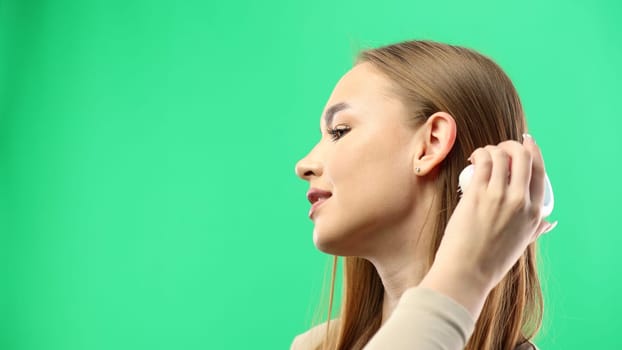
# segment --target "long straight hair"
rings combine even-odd
[[[521,140],[521,135],[526,131],[526,122],[519,96],[510,79],[493,60],[468,48],[424,40],[413,40],[362,51],[355,58],[355,64],[369,62],[393,82],[393,91],[406,106],[409,127],[419,128],[433,112],[445,111],[454,117],[457,127],[456,141],[453,148],[441,164],[436,180],[436,198],[440,199],[440,211],[429,213],[426,219],[433,227],[425,268],[429,270],[444,234],[445,227],[458,203],[458,174],[468,164],[467,158],[476,148],[497,144],[506,140]],[[536,243],[532,243],[507,274],[489,294],[465,350],[501,350],[512,349],[535,336],[541,327],[543,310],[543,301],[536,261]],[[342,303],[338,322],[330,322],[337,260],[334,256],[326,336],[316,349],[346,350],[363,348],[381,326],[384,287],[375,267],[367,260],[357,257],[344,257]]]

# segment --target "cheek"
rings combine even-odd
[[[411,162],[408,155],[403,151],[404,147],[378,140],[364,145],[356,145],[334,152],[341,156],[328,159],[325,165],[325,177],[332,189],[333,194],[342,207],[349,207],[368,206],[372,203],[380,204],[384,206],[389,202],[410,195],[414,181],[415,174],[410,170]],[[397,204],[404,202],[399,200]]]
[[[408,172],[394,159],[378,159],[374,161],[349,158],[338,164],[331,164],[330,173],[333,189],[333,195],[316,217],[313,237],[315,245],[321,250],[327,252],[346,254],[350,253],[354,254],[357,250],[364,249],[365,242],[371,242],[378,231],[403,219],[412,209],[412,183],[409,178]]]

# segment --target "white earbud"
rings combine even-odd
[[[541,214],[542,218],[548,217],[552,212],[554,205],[554,198],[551,184],[547,174],[545,174],[545,192],[544,201],[543,205],[541,209]],[[465,192],[472,177],[475,169],[473,164],[469,164],[465,169],[463,169],[459,176],[459,187],[458,192],[460,192],[460,197]]]

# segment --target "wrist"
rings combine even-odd
[[[483,279],[479,278],[455,271],[438,269],[433,265],[429,272],[425,276],[418,286],[431,289],[444,295],[450,298],[467,309],[471,314],[475,320],[477,320],[487,297],[491,289]]]

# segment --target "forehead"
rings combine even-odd
[[[382,74],[369,62],[365,62],[356,65],[343,75],[336,85],[330,97],[329,101],[347,97],[355,97],[363,95],[368,96],[376,96],[386,94],[391,83],[386,77]]]
[[[365,62],[356,65],[340,78],[333,90],[325,107],[322,119],[320,123],[328,122],[332,119],[330,116],[334,110],[334,106],[342,105],[337,111],[344,110],[351,114],[358,116],[365,117],[369,115],[383,114],[389,110],[397,107],[400,103],[391,92],[392,82],[380,72],[370,63]]]

